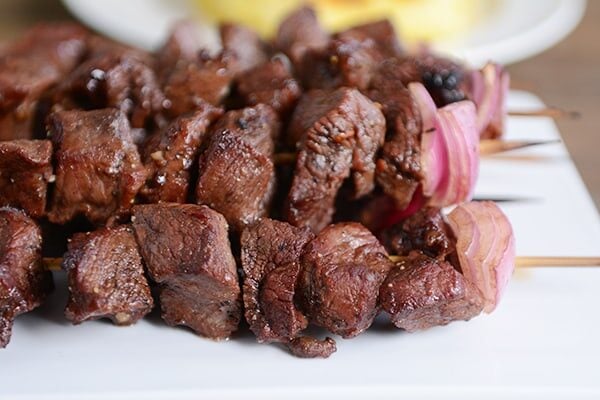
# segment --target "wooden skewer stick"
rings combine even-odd
[[[595,267],[600,266],[600,257],[558,257],[548,256],[546,257],[543,256],[539,257],[516,257],[515,263],[517,267]],[[389,257],[392,262],[400,262],[402,261],[407,257],[392,255]]]
[[[548,117],[556,119],[566,118],[567,119],[577,119],[582,115],[576,111],[571,111],[563,110],[558,108],[550,107],[541,109],[526,111],[509,111],[508,114],[510,116],[522,116],[529,117],[533,116],[538,117]]]
[[[600,257],[545,257],[517,257],[515,263],[517,267],[570,267],[596,267],[600,266]],[[51,271],[60,271],[61,269],[62,258],[43,258],[43,264],[45,269]],[[408,257],[392,255],[389,257],[392,262],[400,262]]]
[[[538,141],[515,141],[493,140],[480,140],[480,155],[482,156],[491,155],[514,150],[535,146],[558,143],[560,142],[560,140]]]

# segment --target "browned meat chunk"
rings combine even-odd
[[[343,86],[355,87],[362,91],[367,89],[374,74],[379,64],[394,52],[393,47],[388,49],[389,43],[381,43],[371,36],[370,26],[355,28],[336,34],[325,48],[315,49],[306,52],[298,69],[304,85],[309,88],[327,89]],[[374,32],[376,27],[371,27]]]
[[[155,115],[163,110],[165,98],[152,68],[135,51],[117,50],[111,51],[98,49],[97,53],[82,64],[58,87],[54,95],[55,109],[83,109],[90,110],[106,108],[116,108],[126,115],[134,128],[142,128],[154,122]]]
[[[269,219],[262,219],[255,224],[245,229],[241,238],[241,251],[242,267],[244,272],[243,293],[245,316],[250,328],[260,342],[281,341],[286,342],[295,337],[307,326],[308,322],[306,318],[297,308],[294,301],[296,282],[301,269],[299,259],[305,246],[314,236],[308,229],[294,227],[286,223]]]
[[[64,78],[80,61],[85,50],[85,40],[87,32],[78,25],[63,23],[38,25],[30,30],[21,38],[4,49],[0,55],[0,140],[25,139],[43,136],[43,121],[37,120],[36,113],[37,104],[44,91]]]
[[[273,58],[269,61],[251,69],[238,78],[237,90],[243,101],[247,105],[255,105],[261,103],[267,104],[277,111],[280,115],[285,116],[289,114],[296,104],[301,95],[301,89],[299,84],[292,76],[289,64],[289,60],[282,55]]]
[[[190,115],[183,116],[175,120],[163,131],[159,131],[149,138],[144,147],[143,161],[148,170],[148,179],[140,194],[147,203],[168,202],[185,203],[188,197],[190,181],[190,171],[197,158],[201,144],[206,136],[209,127],[216,119],[222,115],[222,110],[205,102],[197,111]]]
[[[10,206],[23,209],[33,217],[42,217],[45,213],[48,182],[53,179],[52,170],[52,143],[48,140],[39,141],[27,140],[15,140],[13,141],[0,142],[0,206]]]
[[[483,307],[483,301],[479,290],[469,282],[447,262],[433,259],[420,255],[413,255],[398,263],[392,270],[381,286],[380,299],[383,309],[390,314],[392,321],[397,327],[412,332],[450,323],[457,320],[468,320],[480,314]]]
[[[379,20],[350,28],[337,34],[337,38],[347,38],[368,39],[372,40],[378,51],[386,58],[392,58],[401,56],[405,53],[399,41],[393,25],[389,20]]]
[[[171,71],[180,60],[194,60],[201,49],[206,45],[203,39],[203,35],[197,22],[190,20],[184,20],[175,23],[167,39],[161,48],[157,51],[157,67],[160,77],[162,78]]]
[[[237,329],[242,314],[239,282],[235,263],[230,246],[227,223],[221,215],[205,206],[164,203],[163,204],[134,206],[132,219],[136,237],[141,249],[141,253],[152,279],[160,285],[160,301],[163,319],[170,325],[186,325],[199,334],[216,339],[226,338]]]
[[[371,192],[374,186],[375,159],[377,151],[383,143],[385,131],[385,120],[378,107],[355,89],[341,88],[334,91],[313,91],[303,98],[294,113],[289,130],[289,137],[300,142],[300,150],[296,161],[295,174],[289,195],[286,209],[288,221],[296,226],[310,226],[316,233],[330,222],[333,214],[335,198],[344,180],[352,174],[355,191],[355,197],[359,198]]]
[[[402,256],[406,256],[413,251],[418,251],[430,257],[443,260],[452,253],[454,252],[454,240],[450,231],[447,226],[439,209],[426,207],[400,223],[384,231],[382,235],[383,242],[386,247],[391,253]]]
[[[369,328],[378,311],[378,300],[379,288],[392,266],[385,249],[371,233],[361,225],[356,223],[341,223],[328,226],[312,241],[306,246],[304,254],[301,259],[302,271],[298,285],[299,297],[303,309],[311,322],[345,338],[354,337]]]
[[[320,25],[317,19],[315,11],[308,7],[303,7],[289,15],[279,26],[275,41],[275,48],[287,55],[295,66],[300,65],[305,54],[308,50],[324,48],[327,44],[329,40],[329,36]]]
[[[223,49],[230,52],[236,56],[236,64],[235,69],[237,73],[243,72],[253,68],[267,61],[268,59],[268,51],[267,46],[260,38],[257,33],[248,28],[238,24],[230,23],[224,23],[220,25],[220,35]]]
[[[422,126],[421,117],[417,106],[410,92],[401,81],[402,70],[397,68],[397,61],[390,60],[382,63],[372,79],[368,94],[371,99],[381,104],[387,123],[387,138],[380,157],[377,162],[376,178],[386,194],[394,199],[399,210],[405,209],[412,199],[422,179],[421,160],[421,136]]]
[[[66,318],[76,324],[93,319],[108,318],[118,325],[128,325],[136,322],[150,312],[154,306],[148,283],[145,277],[141,258],[135,238],[130,228],[125,225],[114,228],[105,228],[89,233],[77,233],[69,243],[68,250],[64,257],[63,268],[67,270],[70,296],[65,311]]]
[[[109,218],[127,214],[140,188],[145,181],[146,173],[139,156],[128,121],[122,113],[114,109],[105,109],[92,111],[64,111],[52,114],[49,119],[48,130],[55,147],[56,186],[52,198],[48,218],[55,223],[64,223],[81,214],[96,225],[106,223]]]
[[[305,336],[295,338],[289,342],[288,347],[293,355],[303,358],[327,358],[337,350],[335,341],[331,338],[328,337],[324,340],[318,340],[312,337]]]
[[[41,254],[42,237],[39,227],[24,212],[10,208],[0,208],[0,348],[5,347],[9,342],[14,318],[20,314],[30,311],[39,306],[53,287],[51,273],[43,269]]]
[[[228,52],[223,52],[214,58],[203,50],[194,60],[180,61],[169,74],[164,85],[164,91],[168,100],[167,113],[170,117],[176,117],[195,110],[206,101],[214,105],[220,105],[229,94],[236,61],[235,56]]]
[[[230,225],[239,233],[246,226],[267,214],[274,190],[275,180],[275,170],[271,155],[275,133],[276,114],[268,106],[258,106],[251,109],[226,113],[223,122],[218,122],[199,161],[199,174],[196,192],[196,203],[208,205],[224,215]]]

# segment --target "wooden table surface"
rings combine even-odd
[[[570,152],[596,204],[600,208],[600,110],[600,23],[600,1],[589,1],[586,14],[582,22],[572,34],[556,46],[538,56],[509,67],[513,81],[538,95],[548,104],[566,109],[579,111],[583,117],[575,120],[558,120],[557,122]],[[0,41],[14,37],[33,23],[43,20],[54,20],[71,18],[58,0],[0,0]]]

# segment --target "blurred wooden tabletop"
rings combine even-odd
[[[556,46],[540,55],[509,67],[513,81],[519,83],[542,98],[546,104],[580,112],[582,117],[576,120],[561,120],[557,121],[568,148],[596,204],[600,209],[600,34],[600,1],[589,1],[586,14],[582,22],[572,34]],[[68,13],[57,0],[0,0],[0,42],[16,36],[30,25],[41,20],[71,19]]]

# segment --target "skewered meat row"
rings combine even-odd
[[[322,340],[302,335],[309,322],[345,338],[357,336],[369,327],[380,310],[387,312],[395,326],[411,332],[474,317],[484,309],[492,311],[498,299],[490,299],[486,286],[491,282],[496,286],[491,293],[502,293],[506,271],[491,270],[487,281],[474,277],[462,259],[475,246],[464,247],[461,241],[475,229],[487,229],[508,223],[506,219],[492,203],[471,203],[450,214],[447,222],[436,209],[424,209],[384,234],[384,244],[398,253],[392,262],[386,249],[362,224],[340,223],[328,226],[316,236],[307,228],[298,228],[283,222],[263,218],[246,228],[241,238],[242,291],[227,233],[228,228],[224,217],[205,206],[164,203],[134,206],[132,224],[75,235],[63,260],[63,267],[68,271],[70,295],[65,314],[74,323],[97,318],[109,318],[119,325],[131,324],[149,312],[153,304],[142,267],[142,260],[150,276],[159,286],[163,319],[170,325],[186,325],[202,336],[218,339],[229,337],[238,327],[244,303],[244,316],[260,343],[276,342],[286,344],[294,355],[327,357],[335,350],[335,342],[329,338]],[[455,227],[461,213],[479,212],[485,209],[490,210],[495,222],[482,219],[481,228],[476,224],[463,231]],[[487,254],[499,254],[507,242],[499,236]],[[20,211],[6,210],[0,217],[9,222],[14,215],[26,218]],[[4,247],[3,258],[9,260],[21,248]],[[40,261],[39,246],[34,257],[24,258],[25,268],[28,260]],[[10,239],[18,238],[19,229],[5,232]],[[479,259],[481,269],[489,257]],[[5,309],[10,311],[14,306],[8,303]],[[19,267],[7,265],[13,272]]]

